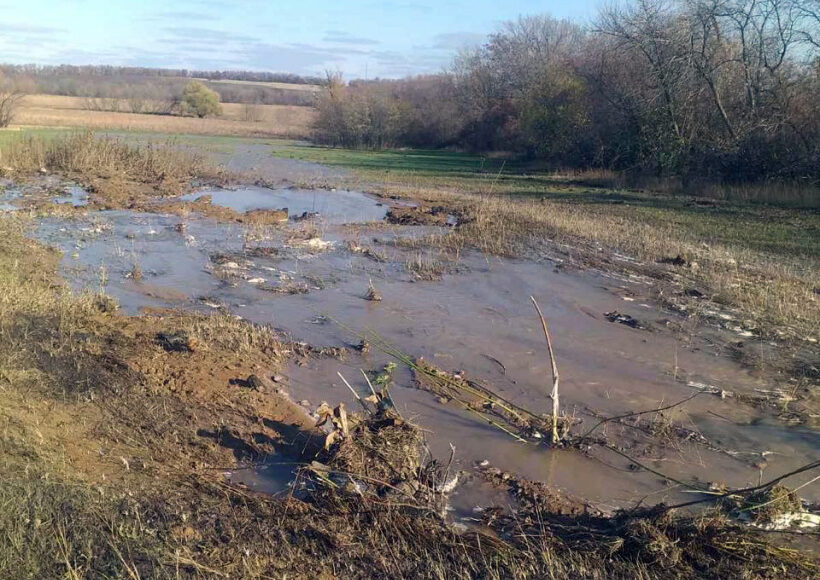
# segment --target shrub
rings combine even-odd
[[[22,93],[16,92],[4,92],[0,91],[0,128],[9,126],[13,120],[17,107],[23,96]]]
[[[211,115],[218,115],[222,113],[219,94],[197,81],[191,81],[186,86],[183,91],[180,107],[182,114],[187,115],[193,115],[201,118]]]

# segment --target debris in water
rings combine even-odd
[[[380,293],[376,290],[373,284],[371,279],[369,282],[368,290],[364,297],[366,300],[373,301],[381,301],[382,297]]]
[[[138,281],[142,280],[143,276],[143,272],[138,264],[134,264],[130,270],[125,273],[125,278],[132,279],[130,280]]]
[[[303,221],[319,217],[319,212],[305,211],[302,214],[294,216],[291,219],[296,222]]]
[[[417,388],[430,392],[438,398],[447,402],[454,401],[467,411],[518,440],[523,441],[537,441],[543,438],[542,432],[552,432],[553,417],[544,415],[537,415],[497,395],[484,385],[468,378],[462,373],[449,373],[429,363],[422,358],[410,362]],[[558,416],[556,428],[561,439],[567,434],[572,423],[570,417]]]

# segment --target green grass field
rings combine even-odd
[[[71,132],[69,129],[53,128],[24,128],[22,129],[0,129],[0,147],[4,146],[11,142],[22,138],[33,137],[49,139]]]
[[[693,196],[675,195],[585,186],[565,177],[536,171],[524,163],[459,152],[410,150],[388,151],[372,151],[337,149],[282,142],[272,144],[271,155],[351,169],[364,178],[375,181],[383,180],[411,186],[451,188],[460,191],[476,191],[541,199],[570,204],[580,204],[600,212],[655,225],[672,226],[680,229],[680,233],[709,244],[726,244],[775,255],[820,258],[820,213],[815,210],[781,208],[758,204],[722,202],[711,204],[699,203]]]

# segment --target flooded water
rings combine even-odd
[[[82,188],[72,184],[61,183],[59,179],[51,176],[43,180],[40,186],[17,187],[10,183],[0,184],[0,211],[17,211],[27,204],[33,202],[46,202],[51,201],[58,204],[64,204],[79,207],[88,205],[88,192]],[[55,195],[55,191],[60,193]]]
[[[354,191],[341,191],[286,189],[273,190],[265,188],[250,187],[233,190],[218,189],[198,191],[181,197],[185,201],[194,201],[205,195],[211,196],[212,204],[242,212],[258,209],[287,209],[290,217],[299,217],[305,214],[318,214],[325,222],[334,224],[376,221],[383,220],[389,208],[373,197]]]
[[[80,207],[88,204],[88,193],[83,188],[75,186],[68,186],[66,189],[66,196],[59,196],[54,199],[55,203],[62,204],[69,204],[75,207]]]
[[[9,211],[15,211],[19,209],[19,207],[10,202],[20,198],[20,194],[17,190],[0,185],[0,211],[4,212]]]
[[[63,271],[75,288],[106,289],[128,314],[146,307],[180,307],[203,310],[220,307],[253,322],[271,325],[293,338],[319,346],[355,345],[364,336],[388,342],[414,358],[420,356],[449,371],[461,370],[489,384],[501,396],[540,413],[549,411],[550,367],[539,322],[528,296],[535,296],[549,322],[561,376],[561,408],[577,417],[579,433],[597,422],[596,413],[607,416],[668,405],[694,394],[687,381],[701,382],[734,392],[750,392],[768,385],[691,334],[682,320],[647,303],[645,287],[592,272],[558,272],[552,263],[502,259],[467,252],[437,281],[419,281],[405,266],[417,253],[387,243],[394,238],[420,234],[417,227],[380,224],[354,228],[337,225],[352,220],[370,221],[384,215],[384,208],[371,198],[350,192],[307,193],[292,189],[270,193],[251,189],[244,192],[208,192],[216,202],[238,210],[287,206],[292,215],[318,210],[323,219],[320,238],[307,238],[300,223],[262,229],[204,219],[117,211],[96,212],[77,219],[43,219],[36,237],[64,250]],[[447,457],[452,442],[456,449],[455,470],[471,471],[475,462],[488,461],[491,465],[536,479],[607,508],[629,505],[645,497],[647,502],[692,498],[602,447],[585,454],[573,449],[550,449],[522,443],[415,388],[408,369],[398,369],[392,395],[401,413],[429,431],[429,444],[436,456]],[[813,431],[761,419],[758,409],[705,393],[669,414],[674,421],[707,437],[711,447],[691,442],[629,448],[631,439],[619,442],[649,467],[678,478],[743,487],[788,471],[815,459],[820,440]],[[343,361],[328,358],[285,369],[282,385],[290,396],[313,410],[323,401],[355,407],[355,400],[336,375],[339,371],[364,394],[360,369],[379,369],[392,358],[376,348],[364,356],[352,350]],[[293,471],[274,458],[269,465],[232,472],[232,478],[262,491],[285,490]],[[493,495],[474,483],[455,494],[452,508],[465,520],[477,505],[493,503]],[[643,329],[611,322],[604,314],[615,312],[640,321]],[[371,280],[384,299],[378,303],[363,299]],[[800,492],[813,501],[820,499],[820,490],[811,485]],[[605,432],[614,438],[626,430],[610,426]],[[137,266],[142,278],[132,275]]]

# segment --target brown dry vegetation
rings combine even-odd
[[[50,140],[33,137],[25,137],[7,142],[0,151],[0,175],[21,180],[35,173],[55,172],[85,186],[97,199],[96,203],[101,207],[129,207],[144,199],[176,195],[189,190],[193,179],[217,182],[224,178],[222,170],[209,163],[200,155],[174,148],[171,143],[155,143],[144,146],[135,146],[114,138],[100,138],[89,132],[71,134]]]
[[[223,113],[220,117],[203,119],[177,116],[88,110],[88,99],[80,97],[70,97],[46,95],[29,95],[21,102],[14,120],[15,124],[21,126],[78,127],[93,129],[121,130],[147,132],[267,137],[304,138],[309,137],[315,113],[310,107],[278,105],[253,105],[255,113],[253,120],[247,120],[247,107],[241,104],[223,103]],[[123,111],[127,105],[123,99]]]
[[[252,81],[246,80],[224,79],[215,80],[194,78],[197,80],[206,80],[210,83],[217,84],[230,84],[250,86],[268,87],[299,92],[304,92],[315,93],[322,90],[321,86],[309,84],[301,84],[281,82]]]

